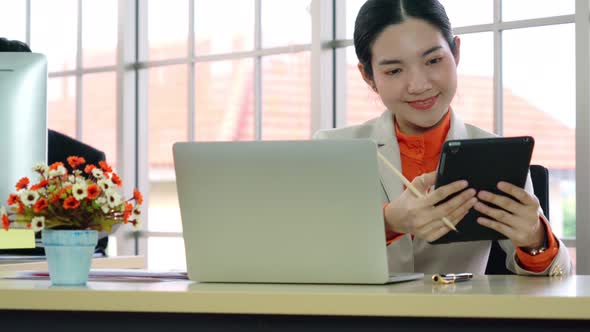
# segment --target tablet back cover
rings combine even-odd
[[[435,188],[463,179],[469,181],[469,188],[474,188],[478,191],[484,190],[499,194],[506,195],[497,189],[496,185],[500,181],[506,181],[524,189],[526,181],[534,145],[534,139],[528,135],[523,137],[498,137],[479,139],[453,140],[446,141],[441,152]],[[505,239],[505,236],[491,229],[479,225],[476,220],[483,215],[472,208],[457,226],[458,232],[451,231],[436,241],[430,242],[434,244],[469,241]]]

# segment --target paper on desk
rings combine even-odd
[[[27,229],[12,229],[8,231],[4,230],[0,230],[0,249],[16,249],[35,248],[35,240],[34,231]]]
[[[89,280],[99,280],[116,279],[121,280],[127,279],[131,280],[136,279],[150,279],[154,280],[163,279],[174,279],[189,280],[186,272],[151,271],[150,270],[130,269],[91,269],[89,275]],[[20,271],[16,272],[16,278],[20,278],[24,279],[31,278],[49,278],[49,273],[45,270],[32,270],[28,271]]]

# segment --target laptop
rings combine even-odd
[[[356,284],[382,284],[423,278],[423,273],[400,273],[389,278],[376,149],[376,144],[368,140],[315,140],[309,141],[196,142],[174,143],[173,152],[189,279],[201,282]]]

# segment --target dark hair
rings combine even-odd
[[[372,58],[372,46],[377,38],[388,26],[402,23],[409,18],[416,18],[421,19],[429,23],[438,28],[449,45],[452,52],[455,53],[455,45],[451,25],[444,8],[437,0],[368,0],[360,9],[355,22],[354,35],[354,44],[356,53],[359,61],[363,67],[369,78],[373,79],[373,72],[371,64]]]
[[[31,50],[27,44],[20,41],[14,40],[9,40],[5,38],[0,38],[0,52],[31,52]]]

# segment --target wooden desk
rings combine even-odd
[[[52,287],[46,280],[0,280],[0,320],[3,328],[12,327],[24,330],[53,327],[62,331],[106,331],[110,329],[126,331],[165,330],[239,330],[289,331],[304,330],[370,331],[414,328],[420,330],[437,331],[455,331],[460,327],[462,331],[480,330],[531,331],[588,331],[590,327],[590,276],[575,276],[559,278],[506,276],[476,276],[472,281],[448,285],[432,284],[429,279],[384,286],[241,284],[202,284],[185,281],[124,282],[91,281],[86,287]]]
[[[115,269],[141,269],[145,268],[145,258],[142,256],[114,256],[112,257],[103,257],[93,258],[91,268],[98,269],[104,268]],[[46,260],[41,260],[37,261],[31,261],[15,263],[13,260],[8,263],[4,263],[0,261],[0,271],[12,271],[35,270],[46,270],[48,269]]]

